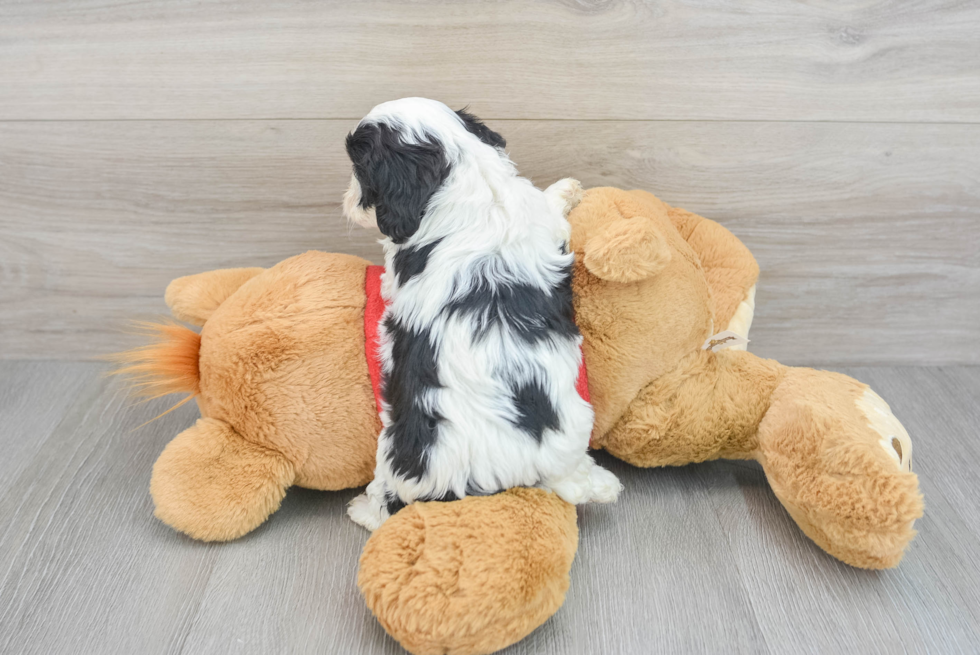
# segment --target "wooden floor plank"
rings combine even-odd
[[[597,461],[617,475],[626,489],[616,506],[580,506],[580,549],[572,574],[572,584],[562,611],[552,619],[559,639],[531,642],[542,649],[528,648],[527,652],[561,652],[658,653],[715,652],[722,643],[730,653],[770,653],[753,611],[747,589],[731,552],[725,545],[727,540],[723,527],[716,519],[712,496],[723,494],[733,513],[744,515],[747,509],[729,468],[712,467],[716,473],[707,486],[691,467],[652,471],[635,468],[604,454],[596,454]]]
[[[384,653],[394,655],[404,652],[372,616],[356,587],[358,560],[369,534],[346,517],[346,504],[361,490],[327,493],[292,488],[281,510],[262,528],[240,540],[222,546],[183,648],[186,653],[242,652],[247,653]]]
[[[962,432],[963,425],[980,425],[980,406],[976,401],[977,395],[964,401],[963,390],[980,388],[980,367],[948,367],[923,369],[912,382],[886,368],[861,367],[844,369],[848,373],[867,383],[889,402],[895,414],[907,428],[913,441],[913,467],[916,472],[923,470],[931,485],[927,502],[930,507],[942,507],[952,520],[965,526],[973,535],[980,552],[980,472],[974,464],[980,461],[980,440],[967,438]],[[930,399],[929,412],[916,411],[924,397]],[[967,542],[961,550],[966,555],[973,542]],[[976,607],[980,619],[980,601]]]
[[[0,442],[3,446],[3,455],[0,459],[0,495],[7,492],[25,466],[33,459],[51,432],[60,422],[71,407],[77,396],[93,383],[91,365],[80,363],[21,361],[0,361]]]
[[[914,449],[914,463],[925,499],[925,516],[915,525],[919,533],[898,569],[876,572],[854,569],[830,557],[804,536],[776,500],[759,466],[720,463],[716,466],[735,467],[749,511],[745,513],[718,512],[767,644],[773,652],[808,652],[969,652],[980,638],[980,595],[977,591],[975,557],[980,545],[975,527],[980,516],[975,502],[967,507],[953,507],[944,497],[950,488],[969,494],[973,484],[971,433],[976,411],[969,399],[973,386],[944,383],[950,378],[962,380],[971,368],[915,369],[866,367],[839,369],[873,386],[889,403],[911,433]],[[709,477],[709,467],[696,467],[701,475]]]
[[[411,95],[434,97],[494,118],[980,121],[980,50],[976,46],[980,7],[976,3],[941,0],[863,3],[782,3],[763,0],[698,3],[687,0],[582,2],[375,1],[367,2],[242,2],[51,0],[44,2],[0,2],[0,119],[233,118],[349,118],[362,116],[376,102]]]
[[[579,508],[581,540],[566,603],[550,621],[506,653],[795,652],[970,652],[980,640],[980,574],[974,562],[980,543],[975,471],[980,367],[909,368],[865,367],[840,369],[871,384],[890,404],[913,436],[915,465],[925,497],[927,514],[916,524],[919,534],[898,569],[881,572],[860,571],[835,561],[804,537],[771,492],[759,465],[741,462],[718,462],[659,470],[634,469],[600,452],[597,457],[623,480],[627,488],[617,505]],[[0,494],[0,651],[23,653],[128,652],[149,653],[403,653],[373,619],[355,588],[357,558],[368,535],[344,515],[345,504],[358,490],[330,493],[291,489],[281,509],[267,524],[237,542],[207,546],[182,537],[152,518],[152,505],[146,490],[152,463],[166,442],[193,421],[197,411],[189,404],[134,433],[133,429],[168,406],[171,398],[134,406],[115,381],[102,378],[100,364],[0,363],[0,409],[3,417],[43,415],[54,399],[28,391],[47,388],[73,397],[57,422],[20,423],[22,430],[0,430],[0,448],[16,455],[14,484]],[[11,449],[12,439],[40,440],[35,451]]]
[[[0,498],[0,653],[176,653],[188,631],[218,552],[213,546],[191,541],[152,519],[153,508],[147,489],[152,465],[168,438],[191,423],[195,409],[183,407],[138,433],[132,430],[165,409],[167,400],[135,406],[120,389],[119,381],[101,378],[102,366],[88,364],[87,385],[47,439]],[[27,399],[27,406],[44,412],[46,397]],[[56,375],[47,380],[54,388]]]
[[[542,187],[564,176],[575,176],[587,184],[650,189],[668,201],[722,222],[752,249],[762,267],[753,344],[756,352],[789,363],[855,364],[980,362],[980,349],[967,347],[980,338],[980,303],[964,301],[980,297],[980,125],[769,124],[700,122],[492,121],[508,139],[512,155],[522,171]],[[344,251],[381,260],[375,234],[347,226],[338,207],[351,170],[342,143],[352,121],[140,121],[80,123],[0,123],[0,357],[80,358],[118,349],[126,342],[118,335],[127,320],[165,311],[161,293],[173,277],[221,267],[267,265],[309,249]]]

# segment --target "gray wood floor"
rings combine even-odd
[[[195,419],[196,410],[186,406],[143,428],[135,428],[164,409],[168,400],[134,405],[99,364],[0,361],[0,583],[0,653],[400,653],[369,613],[355,588],[356,562],[368,534],[345,518],[344,505],[357,491],[331,493],[291,490],[281,510],[263,527],[239,541],[209,546],[182,537],[154,519],[147,489],[152,463],[168,440]],[[926,499],[926,515],[918,524],[919,534],[898,570],[872,573],[851,568],[825,555],[798,531],[769,489],[758,465],[723,462],[665,470],[637,470],[600,454],[600,459],[623,479],[627,490],[617,505],[580,510],[581,542],[566,603],[556,616],[508,653],[797,652],[975,652],[980,642],[980,506],[980,445],[975,434],[980,420],[980,367],[906,368],[880,367],[840,369],[871,384],[891,404],[914,438],[916,468]]]

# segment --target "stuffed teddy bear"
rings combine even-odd
[[[666,204],[647,192],[600,188],[589,190],[569,215],[575,263],[573,290],[595,420],[592,445],[638,467],[678,465],[720,458],[759,460],[777,497],[807,536],[832,555],[855,567],[882,568],[898,565],[923,506],[916,476],[910,470],[911,442],[883,400],[861,383],[838,373],[787,367],[736,348],[719,349],[727,340],[746,335],[751,322],[758,267],[748,250],[721,225]],[[254,529],[276,510],[290,485],[333,491],[364,485],[371,479],[380,424],[368,358],[374,349],[370,339],[384,306],[377,289],[378,268],[350,255],[308,252],[267,268],[219,270],[174,280],[165,293],[174,317],[201,328],[200,334],[175,323],[156,326],[158,340],[124,356],[124,372],[137,376],[151,393],[185,392],[196,398],[203,418],[169,442],[154,467],[150,488],[159,519],[198,540],[232,540]],[[489,653],[519,641],[553,614],[563,601],[578,540],[575,508],[543,490],[520,488],[492,496],[408,505],[370,536],[362,554],[358,583],[371,610],[390,634],[412,653]]]

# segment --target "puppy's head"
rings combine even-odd
[[[347,137],[346,148],[353,165],[353,175],[343,203],[345,215],[354,222],[365,227],[376,226],[397,245],[403,243],[418,231],[429,202],[450,176],[453,166],[463,157],[488,149],[498,156],[503,156],[504,139],[464,110],[454,112],[442,103],[420,98],[408,98],[381,104],[374,108]]]

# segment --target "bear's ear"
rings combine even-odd
[[[621,283],[632,283],[651,277],[667,266],[671,259],[671,251],[653,220],[644,216],[620,217],[604,225],[588,239],[584,247],[583,263],[590,272],[604,280]]]

